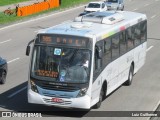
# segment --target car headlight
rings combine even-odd
[[[38,90],[36,85],[34,81],[30,80],[31,86],[32,91],[33,91],[37,93],[38,93]]]
[[[87,88],[84,88],[80,89],[80,90],[77,96],[78,97],[83,97],[85,94],[86,96]]]

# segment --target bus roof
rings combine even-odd
[[[86,37],[92,38],[96,36],[96,38],[101,39],[108,37],[133,25],[139,22],[146,20],[147,18],[145,14],[132,12],[126,11],[106,11],[104,12],[95,12],[82,16],[75,18],[75,20],[63,23],[46,29],[41,30],[37,33],[39,34],[43,33],[48,34],[57,34],[70,35]]]

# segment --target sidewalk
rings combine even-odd
[[[15,9],[18,4],[20,8],[21,7],[31,5],[35,3],[42,2],[45,0],[28,0],[28,1],[17,3],[9,5],[3,6],[0,7],[0,12],[2,12],[7,9],[10,8],[11,9]]]

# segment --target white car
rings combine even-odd
[[[106,0],[106,2],[105,2],[108,9],[109,10],[119,10],[123,11],[124,9],[124,1],[122,0]]]
[[[83,11],[88,12],[92,12],[101,11],[99,12],[103,11],[106,11],[107,9],[107,7],[105,3],[103,2],[90,2],[86,7],[85,5],[85,10]]]

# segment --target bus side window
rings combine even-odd
[[[141,41],[140,36],[140,24],[137,24],[135,27],[134,37],[135,39],[135,46],[141,45],[139,44],[141,43],[140,39]]]
[[[95,81],[96,78],[100,73],[102,69],[102,58],[98,58],[98,54],[97,47],[98,45],[99,47],[103,52],[103,41],[96,43],[95,49],[94,53],[95,51],[94,56],[94,75],[93,76]]]
[[[140,33],[141,43],[145,42],[147,39],[147,23],[148,22],[144,21],[140,23],[140,30],[141,32]]]
[[[127,48],[125,36],[125,32],[121,32],[119,35],[120,41],[120,55],[122,55],[126,53],[127,52]]]
[[[113,60],[119,57],[119,35],[117,34],[113,36],[112,39],[112,60]]]
[[[132,33],[132,29],[130,28],[129,27],[126,31],[126,35],[127,45],[128,51],[134,48],[134,41]]]
[[[111,38],[108,38],[104,40],[104,49],[103,62],[103,67],[104,67],[109,63],[111,62]]]

